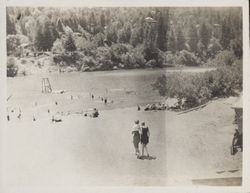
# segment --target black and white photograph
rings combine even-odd
[[[7,186],[12,187],[117,186],[135,187],[178,186],[242,186],[243,161],[243,53],[243,10],[241,6],[182,7],[156,6],[133,7],[77,6],[72,7],[50,6],[6,6],[6,13],[6,126],[4,130],[2,159],[4,176],[3,183]]]

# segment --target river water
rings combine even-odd
[[[159,102],[165,99],[159,95],[158,91],[153,90],[152,84],[156,81],[158,77],[168,73],[181,72],[194,73],[203,72],[215,69],[213,68],[204,68],[190,67],[188,68],[172,68],[160,69],[126,70],[108,71],[75,73],[58,73],[38,74],[22,77],[8,78],[7,83],[8,96],[12,96],[9,101],[9,105],[14,106],[22,106],[26,107],[32,104],[37,103],[43,104],[43,105],[55,100],[62,101],[63,105],[69,104],[77,106],[84,106],[84,108],[91,108],[95,107],[103,109],[109,109],[126,107],[138,105],[143,105],[147,103]],[[63,95],[57,94],[41,94],[42,86],[42,78],[49,78],[53,91],[60,90],[64,90],[66,91]],[[102,99],[107,98],[108,102],[108,105],[104,105]],[[69,101],[68,99],[72,97],[80,100]],[[94,100],[91,99],[91,94],[94,94]]]

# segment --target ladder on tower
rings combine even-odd
[[[42,93],[51,93],[52,91],[51,85],[49,79],[47,78],[42,78]]]

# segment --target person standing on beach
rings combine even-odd
[[[139,124],[139,120],[136,120],[132,130],[133,138],[133,142],[135,150],[135,152],[136,156],[140,156],[139,146],[140,140],[140,131],[141,129]]]
[[[17,116],[20,121],[21,117],[21,109],[19,107],[19,112],[18,116]]]
[[[146,152],[148,157],[149,157],[148,148],[147,150],[147,145],[149,141],[150,134],[149,129],[146,125],[145,127],[145,122],[142,122],[141,127],[141,137],[140,137],[142,148],[142,156],[144,156],[144,148]]]

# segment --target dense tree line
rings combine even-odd
[[[18,55],[18,47],[24,43],[32,45],[32,51],[36,52],[51,51],[55,54],[62,54],[54,59],[57,62],[63,62],[66,56],[70,58],[69,63],[76,63],[85,67],[98,66],[102,69],[115,67],[128,67],[128,68],[149,66],[154,67],[167,63],[173,55],[180,57],[172,63],[178,62],[183,58],[185,66],[185,61],[191,65],[199,65],[214,57],[220,52],[226,50],[233,52],[237,58],[242,58],[242,17],[240,8],[70,8],[46,8],[42,7],[32,8],[16,8],[12,7],[7,9],[7,43],[9,55]],[[77,57],[71,58],[77,54]]]

